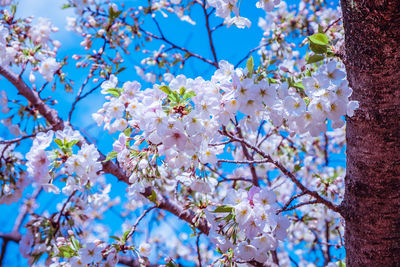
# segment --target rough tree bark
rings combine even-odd
[[[400,0],[341,0],[345,33],[344,61],[346,66],[349,83],[353,90],[353,99],[359,101],[360,107],[352,118],[347,118],[347,171],[345,183],[345,197],[341,208],[346,221],[345,232],[346,261],[348,266],[400,266]]]

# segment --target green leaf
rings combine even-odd
[[[229,214],[225,217],[224,216],[224,220],[229,221],[233,218],[233,214],[231,214],[233,213]]]
[[[196,94],[194,91],[189,91],[187,92],[183,95],[183,99],[186,100],[191,98],[197,95]]]
[[[109,153],[106,158],[103,162],[106,162],[117,157],[118,153],[114,151],[113,151]]]
[[[121,11],[115,11],[112,7],[111,5],[109,8],[109,19],[110,23],[113,23],[116,18],[123,12]]]
[[[310,98],[308,97],[303,98],[304,102],[305,100],[306,106],[308,106],[310,102]],[[305,152],[306,152],[305,148],[304,151]]]
[[[63,147],[64,146],[62,141],[59,139],[54,139],[54,141],[59,147]]]
[[[76,250],[74,251],[78,251],[81,247],[79,242],[75,237],[71,236],[70,240],[72,244],[74,249]]]
[[[129,127],[125,129],[124,132],[125,136],[129,137],[130,136],[132,132],[132,128]]]
[[[303,82],[298,82],[294,83],[293,87],[296,87],[294,88],[305,90],[305,88],[303,84],[301,83]]]
[[[36,254],[31,255],[33,256],[33,262],[31,263],[35,263],[38,262],[41,257],[44,253],[43,252],[41,253],[34,255]]]
[[[67,245],[65,245],[58,248],[59,252],[58,256],[61,257],[66,258],[70,258],[75,255],[75,253],[73,249]]]
[[[327,52],[327,46],[325,45],[319,45],[314,43],[310,43],[310,47],[311,51],[317,54],[323,54]]]
[[[171,91],[171,92],[168,96],[169,99],[174,103],[180,103],[180,98],[179,94],[175,91]]]
[[[152,189],[152,194],[150,196],[146,197],[151,201],[155,203],[157,203],[157,196],[155,191],[153,190]]]
[[[272,78],[269,78],[268,76],[268,80],[270,84],[274,84],[278,83],[277,80],[276,80]]]
[[[128,235],[130,231],[130,229],[124,232],[122,237],[121,242],[123,245],[126,243]]]
[[[248,71],[250,75],[250,77],[252,76],[254,68],[254,63],[253,58],[251,55],[250,57],[247,61],[247,64],[246,64]]]
[[[61,8],[62,9],[66,9],[72,6],[69,4],[63,4]]]
[[[169,87],[170,86],[164,85],[160,86],[159,85],[159,89],[168,95],[170,95],[172,91]]]
[[[318,25],[318,32],[320,33],[324,33],[324,28],[320,25]]]
[[[302,167],[298,164],[297,163],[294,167],[295,172],[299,171],[301,168]]]
[[[17,5],[13,4],[15,5],[11,5],[11,9],[12,15],[13,17],[15,14],[17,9]]]
[[[213,212],[216,213],[222,213],[231,212],[233,211],[233,207],[228,206],[224,205],[222,206],[220,206],[216,208]]]
[[[33,52],[36,53],[42,48],[42,45],[38,45],[34,47]]]
[[[121,93],[120,92],[117,88],[109,88],[111,89],[107,89],[106,92],[114,96],[115,97],[119,97]]]
[[[307,63],[308,64],[310,64],[318,62],[324,59],[324,56],[323,55],[319,55],[315,54],[313,55],[312,55],[308,58]]]
[[[113,74],[116,75],[120,73],[126,69],[126,67],[123,67],[119,69]]]
[[[73,140],[69,142],[66,144],[67,147],[70,148],[79,142],[79,140]]]
[[[181,87],[179,93],[182,97],[183,96],[186,90],[186,88],[185,87]]]
[[[313,35],[312,35],[308,37],[310,41],[311,42],[318,45],[327,45],[329,44],[329,40],[328,36],[323,33],[318,33]]]
[[[175,267],[179,266],[175,264],[171,261],[169,262],[164,266],[169,267]]]

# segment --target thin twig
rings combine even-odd
[[[257,175],[254,164],[253,163],[249,163],[250,171],[252,175],[252,179],[254,187],[255,186],[259,186],[258,176]],[[248,160],[250,161],[254,160],[253,157],[248,151],[247,147],[243,144],[242,143],[242,147],[243,153]],[[241,128],[238,126],[236,126],[236,130],[238,135],[242,140],[243,138],[243,134],[242,136]],[[226,130],[224,127],[224,131],[226,132]]]
[[[58,218],[56,224],[56,228],[54,232],[54,235],[55,237],[60,227],[61,222],[61,218],[63,215],[65,209],[67,205],[71,200],[73,196],[77,193],[77,190],[73,191],[71,195],[68,198],[63,205],[61,210],[60,210]]]
[[[148,213],[152,210],[158,206],[153,206],[145,210],[143,214],[139,217],[131,229],[126,238],[127,241],[135,232],[137,227],[140,222],[146,215]]]
[[[194,53],[183,47],[177,45],[165,38],[166,37],[159,36],[147,31],[140,27],[138,27],[139,30],[145,34],[153,38],[163,41],[168,44],[174,49],[177,49],[182,51],[188,54],[189,56],[197,58],[215,67],[216,68],[218,68],[218,64],[210,60],[205,58],[198,54]]]
[[[295,195],[290,198],[282,208],[282,210],[285,210],[291,203],[291,202],[297,198],[302,196],[306,194],[305,192],[301,192],[301,193]]]
[[[202,262],[200,250],[200,246],[199,243],[201,234],[200,232],[197,236],[196,245],[197,249],[197,253],[199,265],[199,267],[202,267]]]
[[[214,63],[218,65],[218,62],[216,53],[215,48],[212,37],[212,32],[210,28],[209,19],[209,15],[212,13],[208,14],[207,11],[206,4],[206,0],[203,0],[203,4],[202,5],[205,18],[206,23],[206,27],[208,35],[210,47],[213,55],[214,61]]]
[[[238,138],[232,135],[226,131],[221,131],[221,133],[235,141],[236,141],[247,147],[256,151],[259,155],[268,160],[274,165],[285,175],[290,178],[291,181],[296,184],[297,187],[303,192],[315,198],[317,202],[323,204],[332,210],[341,214],[341,212],[338,206],[326,199],[319,195],[318,192],[310,190],[297,179],[294,174],[287,169],[280,163],[272,159],[272,157],[261,150],[258,147],[254,146],[242,138]]]
[[[284,210],[278,210],[277,214],[278,213],[280,213],[286,211],[290,211],[298,208],[305,205],[317,204],[320,203],[320,202],[316,200],[312,200],[312,201],[303,202],[295,205],[289,208],[287,208]]]
[[[335,20],[335,21],[328,25],[326,29],[325,28],[324,33],[325,33],[334,25],[339,22],[342,18],[343,17],[339,17],[339,18]]]
[[[240,60],[239,61],[235,66],[235,68],[238,68],[242,62],[246,60],[252,53],[267,45],[266,42],[265,44],[261,44],[256,47],[252,49]]]
[[[0,74],[12,83],[21,95],[25,97],[39,112],[47,121],[51,125],[53,130],[63,130],[65,126],[70,125],[64,122],[58,115],[57,111],[49,107],[40,97],[37,92],[28,87],[25,82],[8,68],[2,67],[0,65]],[[193,210],[184,208],[183,204],[176,202],[161,195],[159,195],[157,200],[158,202],[158,208],[163,209],[170,212],[179,218],[194,226],[202,232],[208,235],[209,231],[209,227],[207,221],[203,218],[198,218]],[[104,161],[106,158],[104,154],[99,151],[100,155],[99,161],[102,162],[103,172],[111,174],[119,180],[129,184],[129,176],[119,167],[112,161]],[[152,187],[147,187],[142,195],[146,198],[152,194]],[[90,144],[89,140],[85,139],[80,142],[76,145],[81,146],[86,143]]]
[[[226,163],[243,164],[257,164],[268,163],[271,161],[267,159],[261,160],[233,160],[221,159],[217,161],[221,163]]]
[[[80,96],[84,88],[87,84],[89,80],[89,75],[88,75],[85,80],[82,84],[78,92],[74,102],[73,103],[69,112],[68,118],[68,122],[70,122],[72,117],[73,112],[75,109],[76,104],[80,101]]]

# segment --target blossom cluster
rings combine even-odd
[[[95,181],[98,176],[98,171],[101,170],[101,163],[97,161],[100,155],[94,145],[83,144],[80,150],[75,155],[72,150],[72,146],[82,140],[82,137],[78,131],[74,131],[69,127],[65,127],[63,131],[51,131],[38,133],[34,140],[30,151],[26,154],[27,162],[27,172],[34,180],[38,184],[42,186],[47,190],[57,193],[60,191],[53,183],[55,169],[63,165],[62,172],[67,175],[66,184],[62,190],[64,194],[69,195],[76,190],[81,190],[90,181]],[[50,151],[46,151],[52,142],[55,135],[54,143],[59,147]]]
[[[60,63],[56,61],[55,57],[58,49],[61,45],[60,41],[50,39],[50,34],[59,30],[55,27],[49,19],[40,17],[35,24],[31,25],[32,21],[30,18],[23,21],[17,20],[10,25],[0,23],[0,66],[4,67],[13,64],[21,64],[32,63],[32,69],[29,78],[30,82],[34,83],[36,79],[34,74],[37,70],[49,83],[53,80],[55,72],[61,67]],[[25,28],[27,32],[25,36],[20,35],[21,28]],[[12,16],[8,12],[8,10],[4,10],[4,17]]]
[[[210,234],[211,241],[215,243],[223,253],[232,248],[236,259],[245,261],[251,261],[266,262],[268,259],[268,252],[276,249],[278,245],[278,241],[286,239],[286,230],[289,226],[289,221],[286,217],[277,215],[278,207],[276,201],[276,193],[266,188],[253,187],[248,191],[242,189],[236,190],[230,190],[224,202],[225,205],[212,209],[206,211],[207,218],[211,225]]]
[[[250,27],[251,23],[249,19],[244,17],[241,17],[239,13],[238,0],[211,0],[207,1],[208,5],[216,9],[216,16],[220,17],[224,19],[226,24],[229,26],[234,24],[239,28]],[[272,11],[280,2],[280,0],[259,0],[256,4],[257,8],[261,8],[267,11]],[[234,17],[232,19],[231,15],[232,11],[234,13]]]
[[[98,112],[93,115],[94,120],[112,133],[117,131],[121,132],[113,147],[114,156],[130,175],[129,199],[134,200],[142,199],[147,186],[157,187],[161,180],[165,182],[160,190],[173,191],[178,182],[199,194],[211,193],[217,184],[215,179],[202,174],[205,166],[216,165],[218,161],[218,155],[224,152],[224,141],[236,131],[235,127],[247,129],[245,136],[251,143],[257,142],[257,130],[263,120],[265,133],[274,128],[279,128],[308,138],[319,135],[327,130],[327,119],[331,120],[333,129],[344,126],[342,116],[346,115],[352,116],[352,112],[357,106],[357,102],[348,100],[351,91],[345,79],[345,72],[339,68],[336,61],[329,61],[316,72],[303,78],[296,87],[289,87],[288,82],[262,76],[254,70],[250,59],[247,69],[235,68],[226,61],[221,61],[218,69],[208,82],[202,78],[191,79],[181,75],[175,77],[165,74],[164,79],[168,84],[155,85],[143,90],[138,82],[126,82],[120,88],[117,77],[113,76],[102,84],[102,92],[108,100]],[[261,190],[254,188],[248,192],[242,189],[231,191],[226,199],[226,205],[206,212],[215,236],[214,242],[220,246],[222,253],[230,249],[238,259],[248,261],[254,260],[262,262],[268,258],[268,251],[276,249],[278,240],[285,239],[286,228],[290,225],[285,217],[276,215],[278,210],[275,193],[266,189]],[[272,134],[264,143],[259,145],[265,152],[274,157],[284,138]],[[236,147],[233,157],[239,162],[246,159],[242,149]],[[287,166],[293,166],[297,159],[288,158]],[[215,217],[214,213],[222,213],[223,217]],[[246,171],[241,177],[252,175]]]
[[[179,51],[180,47],[168,48],[168,40],[154,52],[141,49],[140,42],[167,39],[159,27],[159,37],[147,31],[140,15],[150,14],[156,23],[155,11],[176,13],[179,18],[194,24],[185,0],[149,1],[149,7],[134,7],[124,13],[124,6],[111,3],[98,4],[93,0],[68,0],[69,5],[76,11],[77,18],[68,18],[67,28],[80,34],[84,39],[80,45],[91,52],[83,56],[73,55],[77,67],[91,67],[88,76],[75,102],[95,91],[96,87],[84,94],[86,82],[107,79],[100,85],[107,101],[99,111],[91,116],[99,126],[104,124],[104,129],[117,134],[112,151],[103,162],[95,146],[87,144],[79,133],[67,126],[61,132],[34,128],[32,149],[26,154],[27,163],[22,163],[22,156],[11,152],[15,146],[2,146],[1,173],[13,170],[4,177],[19,178],[2,184],[0,203],[9,203],[18,199],[30,181],[49,192],[65,194],[66,199],[58,204],[56,213],[33,214],[26,225],[27,231],[20,243],[21,254],[32,264],[47,252],[47,264],[53,266],[115,266],[120,258],[117,254],[131,250],[142,265],[146,265],[149,257],[157,257],[158,264],[163,254],[171,257],[163,261],[171,263],[175,257],[186,262],[213,262],[215,255],[208,243],[197,240],[198,260],[186,234],[181,232],[179,237],[160,249],[163,238],[149,228],[148,237],[139,247],[128,245],[127,235],[133,224],[131,215],[153,202],[161,209],[176,211],[174,207],[165,207],[169,202],[184,209],[181,218],[188,214],[195,219],[185,221],[195,227],[204,220],[210,229],[209,240],[218,247],[222,265],[230,260],[239,263],[271,262],[275,255],[283,266],[289,265],[291,258],[280,242],[286,238],[291,242],[284,247],[294,251],[305,241],[311,246],[341,242],[342,225],[336,214],[319,205],[301,206],[293,213],[285,211],[297,203],[310,201],[311,197],[299,189],[287,176],[287,171],[300,178],[303,185],[332,202],[338,201],[343,191],[344,174],[342,167],[331,167],[324,158],[330,153],[342,153],[345,142],[343,116],[352,116],[359,103],[349,100],[351,93],[343,66],[330,56],[322,58],[323,64],[305,65],[305,61],[286,39],[294,29],[320,31],[320,27],[332,26],[329,20],[337,15],[335,10],[324,12],[317,9],[311,19],[303,19],[308,1],[300,1],[301,13],[289,12],[285,3],[278,0],[259,0],[256,6],[265,10],[272,21],[261,20],[260,25],[265,32],[260,47],[261,66],[257,68],[250,57],[245,68],[236,68],[225,60],[220,61],[217,69],[210,79],[188,77],[181,75],[145,73],[147,69],[135,66],[137,73],[146,81],[155,85],[145,89],[137,81],[121,83],[117,77],[124,68],[120,51],[126,52],[133,39],[137,44],[136,49],[153,55],[140,62],[150,67],[173,66],[197,55],[188,53],[168,55],[169,50]],[[0,24],[0,66],[31,63],[32,69],[28,80],[34,85],[36,71],[48,82],[52,82],[56,73],[65,82],[61,68],[67,61],[57,61],[56,52],[61,43],[51,40],[50,35],[57,30],[48,19],[39,18],[34,25],[30,19]],[[104,183],[101,164],[114,159],[128,176],[127,200],[121,213],[123,237],[108,235],[110,229],[98,222],[108,208],[119,202],[110,198],[111,186]],[[237,0],[212,0],[194,3],[204,6],[206,19],[214,12],[228,24],[240,27],[250,26],[250,21],[240,16]],[[9,113],[7,95],[1,91],[2,112]],[[27,171],[14,171],[13,164],[26,165]],[[30,103],[23,112],[39,113]],[[157,211],[157,220],[168,218],[163,211]],[[8,5],[10,0],[0,0],[0,5]],[[234,164],[234,169],[225,168],[226,164]],[[298,255],[302,264],[307,261]],[[11,124],[11,117],[3,121]],[[2,14],[10,16],[6,9]],[[212,11],[207,13],[208,5]]]
[[[7,66],[14,58],[17,52],[15,47],[13,46],[8,46],[8,42],[7,38],[9,37],[9,32],[7,28],[0,24],[0,66]],[[13,44],[16,45],[16,43]]]
[[[19,200],[22,195],[23,190],[29,185],[29,180],[25,172],[16,167],[23,162],[23,157],[21,153],[14,151],[15,147],[15,144],[7,145],[9,144],[0,144],[0,150],[1,154],[0,163],[0,170],[1,174],[0,184],[1,188],[0,193],[0,204],[10,204]],[[1,137],[0,141],[2,141]]]

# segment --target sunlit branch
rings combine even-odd
[[[183,47],[177,45],[170,41],[164,37],[156,35],[148,31],[147,31],[140,27],[138,27],[139,30],[145,34],[155,39],[160,40],[168,44],[174,49],[180,50],[186,53],[191,57],[194,57],[199,59],[217,68],[218,68],[218,64],[210,60],[205,58],[198,54],[194,53]]]
[[[291,181],[296,184],[297,187],[303,192],[315,198],[318,203],[322,203],[330,209],[341,214],[339,207],[333,203],[319,195],[318,192],[310,190],[297,179],[293,173],[286,169],[283,165],[276,161],[272,159],[272,157],[264,152],[260,149],[242,138],[242,137],[238,138],[229,133],[225,130],[220,132],[235,141],[241,143],[241,145],[254,150],[261,156],[277,167],[283,174],[290,178]]]
[[[291,207],[287,207],[289,208],[279,210],[278,213],[286,211],[290,211],[298,208],[305,205],[317,204],[320,203],[318,200],[313,200],[311,201],[303,202],[295,205]]]
[[[199,267],[202,267],[202,262],[200,248],[200,238],[201,234],[199,233],[197,236],[196,243],[197,255],[198,257]]]
[[[252,179],[253,183],[255,186],[259,186],[259,183],[257,175],[254,164],[252,163],[249,164],[251,175],[252,173]],[[247,160],[251,161],[254,160],[252,155],[249,152],[247,148],[243,143],[242,145],[243,153],[247,159]],[[241,130],[239,126],[236,126],[236,130],[239,137],[243,139],[243,136]],[[225,133],[226,131],[224,127]]]
[[[155,208],[157,208],[157,206],[153,206],[145,210],[141,216],[140,216],[132,227],[126,238],[127,241],[135,232],[137,227],[140,222],[146,215],[148,213]]]
[[[202,6],[205,18],[206,23],[206,27],[208,35],[210,47],[213,55],[215,65],[216,64],[218,64],[217,56],[216,53],[215,48],[212,37],[212,32],[210,28],[209,19],[210,14],[207,13],[206,0],[203,0]]]
[[[25,97],[53,127],[54,130],[63,130],[66,124],[58,115],[56,110],[52,109],[39,97],[38,93],[30,89],[23,80],[10,70],[0,66],[0,74],[3,76],[13,84],[21,95]],[[195,225],[202,233],[208,234],[209,228],[205,219],[200,219],[195,222],[196,216],[194,211],[184,208],[179,204],[162,196],[157,199],[158,204],[158,208],[166,210],[170,212],[176,216],[192,225]],[[99,150],[100,157],[99,159],[102,164],[104,174],[105,172],[114,175],[119,180],[129,184],[129,178],[123,170],[112,161],[105,161],[106,157]],[[152,195],[152,188],[147,188],[143,194],[146,198]],[[81,146],[85,143],[90,143],[88,140],[82,140],[77,145]]]

